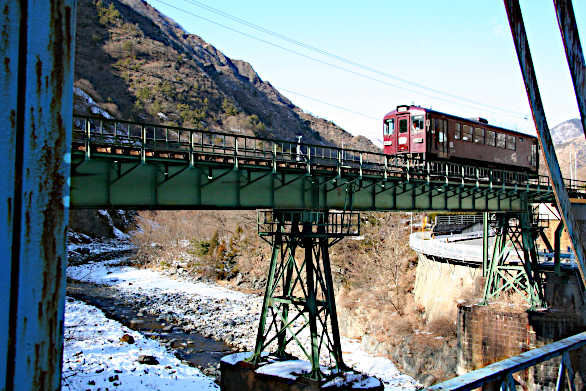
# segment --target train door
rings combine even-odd
[[[531,146],[531,151],[530,160],[532,168],[537,171],[538,169],[538,152],[537,154],[538,148],[537,143],[538,142],[534,141]]]
[[[396,122],[396,119],[393,117],[385,119],[383,129],[383,137],[384,153],[393,155],[396,154],[397,150]]]
[[[401,114],[397,116],[397,130],[398,128],[397,137],[397,153],[409,153],[410,137],[410,114]]]
[[[447,120],[439,119],[437,129],[436,127],[437,132],[438,148],[438,157],[443,158],[448,158],[448,137]]]

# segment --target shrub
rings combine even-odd
[[[223,112],[230,116],[234,116],[238,114],[238,111],[232,102],[226,98],[225,97],[222,103],[222,108]]]
[[[100,24],[106,25],[111,24],[109,25],[117,24],[120,20],[120,13],[111,2],[107,8],[102,0],[98,0],[95,2],[99,20]]]

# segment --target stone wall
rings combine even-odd
[[[515,311],[500,307],[473,305],[459,305],[458,310],[458,374],[463,374],[501,360],[584,331],[585,327],[582,316],[574,312],[557,309],[545,311]],[[559,358],[518,373],[515,378],[519,383],[524,384],[527,389],[555,389],[555,383],[559,362]],[[583,389],[586,372],[586,348],[572,355],[573,366],[578,375],[578,389]]]

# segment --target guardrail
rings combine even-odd
[[[352,169],[361,175],[374,174],[386,177],[405,176],[407,180],[415,179],[470,182],[475,183],[488,183],[501,186],[525,186],[534,189],[550,189],[549,177],[517,171],[512,171],[440,161],[426,162],[418,159],[339,147],[312,144],[283,140],[161,125],[140,123],[129,121],[74,115],[73,144],[75,149],[84,151],[88,159],[95,153],[109,149],[109,153],[141,156],[143,161],[154,157],[192,161],[195,155],[201,156],[233,158],[236,164],[242,159],[263,161],[276,167],[277,163],[294,163],[306,167],[309,174],[314,168],[333,167],[340,176],[343,170]],[[586,195],[586,182],[571,181],[569,190]]]
[[[433,391],[447,390],[454,391],[461,391],[472,390],[482,386],[490,384],[504,391],[516,391],[516,384],[513,374],[541,363],[561,356],[556,385],[556,391],[564,389],[564,384],[567,383],[570,390],[576,390],[574,371],[570,359],[570,352],[584,347],[586,343],[586,331],[570,337],[501,361],[427,388],[426,390]],[[586,351],[581,353],[586,355]]]

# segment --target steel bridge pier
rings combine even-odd
[[[540,278],[536,245],[536,241],[540,233],[539,222],[534,219],[532,213],[497,213],[492,223],[495,229],[495,241],[491,257],[487,259],[487,252],[483,246],[483,273],[485,280],[483,303],[487,304],[491,299],[495,299],[503,293],[514,291],[524,295],[531,309],[546,306],[543,293],[543,285]],[[485,219],[485,225],[483,241],[487,241],[488,231],[488,224]]]
[[[355,212],[297,211],[272,210],[258,212],[258,234],[272,246],[272,253],[254,353],[248,360],[256,366],[262,359],[262,354],[265,349],[275,347],[275,355],[283,360],[292,357],[285,350],[291,342],[298,347],[311,364],[311,371],[307,377],[312,380],[319,381],[325,377],[320,368],[320,357],[328,356],[336,372],[348,369],[343,361],[329,254],[329,248],[346,236],[359,235],[360,215]],[[300,335],[309,328],[310,346],[309,350],[302,342]],[[302,260],[296,258],[298,248],[303,250]]]

